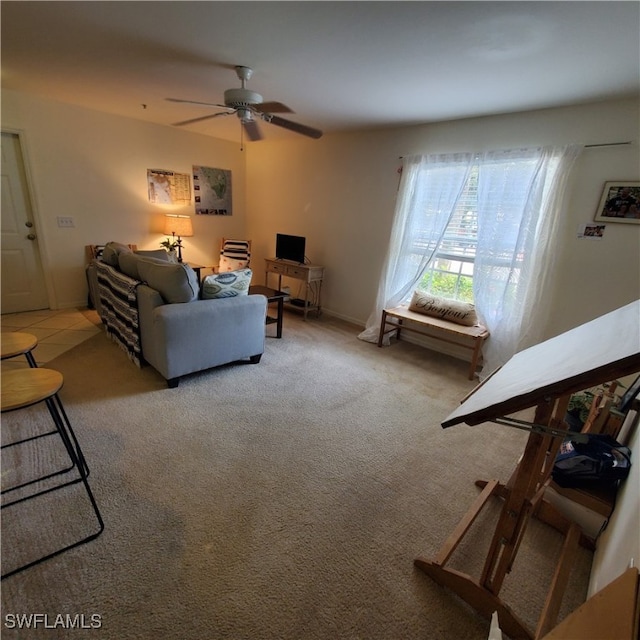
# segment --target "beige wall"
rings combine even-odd
[[[363,325],[371,310],[388,241],[398,180],[399,156],[406,154],[501,148],[556,143],[596,143],[632,140],[634,145],[584,150],[575,169],[566,221],[561,237],[554,291],[549,292],[550,323],[546,335],[551,336],[625,304],[640,296],[640,225],[608,224],[603,241],[597,242],[577,239],[577,225],[592,220],[605,180],[638,180],[640,169],[638,146],[639,101],[627,100],[362,133],[327,135],[321,139],[269,140],[266,124],[266,139],[241,151],[237,143],[214,139],[184,131],[33,98],[24,94],[6,91],[2,95],[2,127],[24,131],[43,255],[52,283],[52,307],[76,306],[86,301],[83,265],[83,245],[113,240],[136,243],[142,248],[157,248],[162,237],[160,228],[163,212],[193,213],[193,206],[160,207],[147,202],[146,173],[148,167],[188,172],[195,163],[233,170],[233,217],[194,217],[196,236],[185,240],[185,254],[194,262],[214,265],[220,236],[245,235],[253,239],[255,282],[263,282],[262,259],[274,254],[276,232],[307,236],[307,257],[327,267],[323,303],[327,312]],[[56,216],[73,216],[75,229],[61,229],[56,226]]]
[[[373,132],[324,136],[321,140],[262,141],[241,152],[238,144],[4,91],[2,97],[2,129],[23,131],[44,265],[50,275],[51,305],[57,309],[85,304],[84,245],[109,241],[136,242],[140,248],[159,248],[163,212],[193,213],[193,207],[163,207],[152,205],[147,200],[146,172],[150,167],[189,173],[194,163],[233,170],[233,217],[194,217],[195,237],[184,240],[187,259],[205,264],[214,264],[221,236],[245,235],[253,239],[255,281],[262,282],[261,260],[274,254],[276,232],[307,236],[307,257],[327,267],[324,306],[329,313],[363,324],[373,304],[389,236],[398,181],[398,157],[405,154],[501,148],[547,144],[614,142],[632,140],[634,145],[585,150],[575,170],[566,222],[561,238],[554,288],[548,295],[550,314],[549,337],[628,303],[640,296],[640,225],[609,224],[602,242],[577,240],[577,226],[592,220],[605,180],[639,180],[638,128],[639,101],[622,101]],[[55,217],[70,216],[76,221],[74,229],[59,229]]]
[[[594,556],[588,593],[588,597],[592,596],[620,575],[630,566],[638,567],[640,563],[640,537],[637,533],[640,529],[640,502],[638,498],[638,493],[640,485],[640,468],[637,457],[640,450],[640,430],[636,427],[629,441],[625,443],[632,450],[632,464],[629,475],[618,490],[615,508],[607,527],[601,535]]]
[[[54,309],[85,305],[87,298],[84,270],[84,246],[113,240],[138,244],[139,249],[160,249],[164,213],[193,213],[193,206],[155,205],[148,202],[146,178],[148,169],[164,169],[191,174],[193,164],[232,170],[234,216],[194,216],[194,237],[183,240],[185,257],[193,262],[207,265],[216,264],[221,236],[246,235],[245,196],[245,155],[236,144],[179,130],[35,98],[11,91],[2,91],[2,129],[22,131],[31,179],[39,241],[47,275],[50,303]],[[57,216],[73,216],[75,228],[57,228]]]
[[[275,231],[307,235],[309,259],[326,265],[325,310],[361,324],[367,319],[374,301],[378,279],[387,247],[398,180],[398,157],[405,154],[510,148],[545,144],[594,143],[634,140],[632,146],[585,149],[575,168],[565,226],[562,232],[554,290],[549,292],[550,316],[548,337],[637,299],[640,294],[640,225],[609,224],[602,242],[577,239],[578,224],[592,221],[605,180],[637,180],[640,174],[638,147],[639,102],[627,100],[466,120],[360,134],[329,135],[316,142],[304,140],[268,143],[252,146],[248,159],[249,190],[247,196],[249,224],[259,257],[273,254]]]

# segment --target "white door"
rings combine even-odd
[[[0,312],[4,314],[48,308],[49,304],[37,239],[37,231],[35,226],[19,135],[2,132],[1,155],[1,300]]]

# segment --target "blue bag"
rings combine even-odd
[[[556,458],[552,474],[553,480],[562,487],[609,488],[614,486],[629,475],[631,451],[628,447],[623,446],[610,436],[601,434],[582,434],[578,437],[570,438],[564,441]]]

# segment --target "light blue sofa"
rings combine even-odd
[[[182,376],[228,363],[244,361],[258,364],[264,351],[267,299],[260,295],[245,295],[216,299],[200,299],[198,278],[187,264],[173,264],[142,252],[134,253],[127,247],[118,243],[107,243],[101,260],[94,260],[87,268],[90,297],[104,324],[109,335],[125,349],[137,364],[148,363],[166,379],[169,387],[177,387]]]

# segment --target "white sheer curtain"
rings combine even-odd
[[[378,342],[380,322],[383,308],[397,306],[416,286],[438,246],[471,170],[474,156],[470,153],[458,154],[440,154],[411,156],[403,158],[403,168],[389,246],[377,294],[375,307],[368,319],[365,330],[357,337],[370,342]]]
[[[556,241],[561,223],[562,204],[570,171],[583,147],[576,146],[548,147],[484,153],[480,155],[478,186],[478,242],[474,268],[474,299],[478,315],[490,331],[490,337],[483,349],[484,366],[481,378],[491,373],[518,351],[539,341],[546,324],[548,304],[543,295],[548,293],[549,282],[557,252]]]

